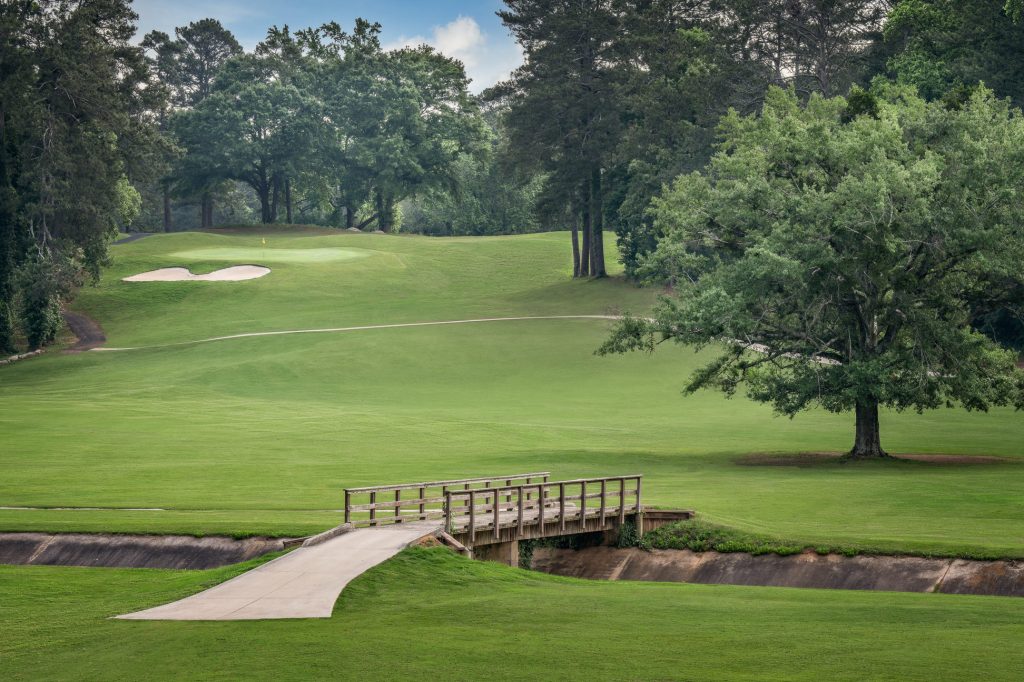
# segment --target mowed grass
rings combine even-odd
[[[444,549],[411,549],[355,580],[341,595],[331,619],[233,622],[148,622],[108,620],[110,616],[174,599],[232,576],[246,566],[201,572],[0,566],[0,608],[5,634],[0,640],[0,676],[4,679],[257,679],[670,680],[959,680],[963,679],[1016,680],[1024,676],[1024,600],[1005,598],[571,580],[463,559]]]
[[[883,442],[891,451],[991,455],[1011,460],[997,464],[827,463],[804,467],[740,466],[736,461],[747,454],[845,450],[852,440],[852,416],[812,412],[788,421],[743,398],[728,400],[712,392],[683,397],[678,390],[701,359],[686,349],[667,346],[653,355],[595,357],[610,323],[602,320],[515,321],[263,337],[111,353],[55,354],[0,369],[0,506],[159,507],[169,511],[68,511],[0,510],[0,529],[216,533],[297,535],[337,524],[343,486],[549,470],[557,477],[643,473],[646,503],[694,509],[716,523],[814,545],[845,545],[881,550],[1000,556],[1024,556],[1024,420],[1009,409],[973,415],[959,410],[883,415]],[[569,240],[565,234],[473,239],[429,239],[297,230],[156,236],[114,248],[116,263],[99,287],[84,292],[79,306],[104,324],[111,347],[158,345],[247,332],[527,315],[587,315],[646,310],[656,294],[617,280],[573,282],[567,275]],[[354,260],[271,261],[272,275],[244,283],[122,283],[122,276],[169,265],[216,269],[233,261],[181,261],[180,253],[198,249],[260,249],[263,237],[271,249],[366,249],[374,255]]]

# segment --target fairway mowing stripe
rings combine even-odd
[[[557,316],[528,316],[489,318],[388,324],[330,328],[254,332],[214,337],[197,340],[147,346],[129,347],[102,347],[91,349],[93,351],[109,352],[156,349],[199,344],[220,341],[246,338],[302,334],[331,333],[372,330],[433,326],[513,321],[546,320],[620,320],[621,316],[605,315],[559,315]]]

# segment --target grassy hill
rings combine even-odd
[[[161,508],[167,511],[77,511],[0,509],[0,529],[302,534],[336,524],[343,486],[549,469],[557,477],[643,473],[646,503],[696,509],[708,519],[728,526],[811,544],[841,544],[889,550],[1024,556],[1024,419],[1009,409],[974,415],[959,410],[883,415],[883,443],[894,452],[986,454],[1012,460],[995,464],[871,463],[853,465],[749,466],[737,462],[750,454],[845,450],[852,440],[852,416],[813,412],[788,421],[761,405],[708,393],[684,397],[678,391],[700,358],[684,348],[666,348],[651,356],[595,357],[592,352],[606,336],[609,322],[601,320],[532,320],[272,336],[168,346],[227,334],[528,315],[596,315],[648,308],[657,292],[634,288],[621,280],[571,281],[566,234],[447,239],[352,234],[293,227],[161,235],[114,247],[114,264],[98,287],[85,289],[75,306],[101,323],[112,347],[143,347],[123,352],[56,353],[0,369],[0,420],[5,446],[0,451],[0,506]],[[246,282],[124,283],[121,276],[180,264],[201,273],[246,262],[272,267],[270,276]]]

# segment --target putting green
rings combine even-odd
[[[268,246],[256,248],[206,248],[175,252],[169,255],[189,261],[222,261],[245,262],[302,263],[319,263],[362,259],[370,256],[373,252],[368,250],[348,248],[310,248],[306,249],[288,248],[276,248]]]

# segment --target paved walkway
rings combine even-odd
[[[237,339],[302,334],[318,334],[419,327],[473,324],[516,321],[551,320],[617,320],[622,318],[612,315],[551,315],[547,316],[522,316],[433,321],[353,326],[347,327],[302,329],[243,333],[195,340],[145,346],[125,347],[102,347],[91,349],[95,351],[112,352],[157,349],[200,344]]]
[[[172,603],[117,617],[121,619],[148,620],[238,620],[304,618],[329,618],[339,594],[349,582],[369,569],[390,558],[416,540],[439,529],[438,523],[423,522],[354,530],[312,547],[303,547],[205,591]]]

